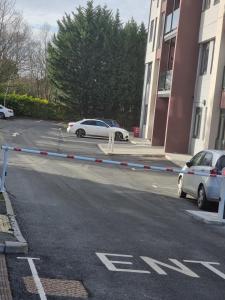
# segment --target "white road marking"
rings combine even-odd
[[[23,259],[28,261],[32,274],[37,290],[41,300],[47,300],[46,293],[45,295],[44,289],[42,285],[41,281],[38,275],[37,270],[33,261],[36,260],[41,260],[38,258],[20,257],[16,257],[19,259]]]
[[[132,262],[122,261],[110,261],[107,257],[107,256],[120,257],[132,258],[134,256],[130,255],[110,254],[106,253],[96,253],[96,254],[102,262],[107,268],[108,270],[116,272],[124,272],[137,273],[141,273],[150,274],[150,272],[149,271],[141,270],[126,269],[122,269],[116,268],[114,264],[120,264],[129,265],[133,265],[133,263]]]
[[[225,279],[225,274],[218,270],[214,267],[211,265],[220,265],[220,263],[214,262],[199,261],[191,260],[184,260],[184,262],[194,263],[198,263],[201,264],[208,269],[219,276],[220,277],[224,279]]]
[[[164,275],[162,276],[168,275],[162,267],[172,270],[190,277],[195,278],[200,278],[200,276],[198,275],[185,265],[181,262],[176,259],[169,258],[169,261],[173,263],[173,265],[162,262],[153,258],[144,256],[140,256],[141,259],[152,269],[159,275]],[[133,255],[114,254],[106,253],[95,253],[109,271],[118,272],[123,272],[140,273],[151,274],[151,272],[144,270],[122,269],[116,267],[115,264],[129,265],[133,265],[133,263],[129,261],[116,261],[110,260],[107,256],[115,257],[128,258],[133,258]],[[217,275],[221,278],[225,280],[225,274],[220,271],[221,270],[216,269],[213,265],[220,265],[220,263],[216,262],[201,261],[193,260],[183,260],[183,262],[189,263],[200,264]]]
[[[159,265],[167,268],[178,272],[191,277],[198,278],[199,278],[199,276],[183,264],[177,260],[175,259],[169,259],[170,261],[174,263],[177,267],[172,266],[159,261],[151,258],[149,257],[145,257],[141,256],[141,259],[144,261],[154,270],[160,275],[167,275],[167,274]]]
[[[73,138],[75,139],[68,139],[72,137],[70,136],[68,136],[62,135],[64,139],[64,142],[78,143],[85,144],[94,144],[94,145],[98,142],[94,141],[89,141],[81,140],[83,141],[76,139],[76,137]],[[48,139],[58,141],[59,137],[58,136],[56,137],[45,136],[41,136],[41,138],[46,139]]]
[[[153,184],[152,187],[157,189],[159,187],[157,185]]]

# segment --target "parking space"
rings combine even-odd
[[[7,187],[22,231],[31,249],[26,257],[39,259],[33,261],[39,280],[39,289],[37,289],[38,280],[34,281],[34,270],[27,259],[18,259],[18,255],[7,256],[11,285],[14,299],[40,299],[41,286],[47,299],[94,299],[98,300],[151,299],[224,299],[225,259],[223,254],[225,232],[223,227],[211,227],[193,220],[184,211],[197,207],[193,199],[177,199],[176,194],[177,175],[167,174],[70,161],[65,160],[10,153],[10,162],[7,179]],[[58,128],[62,128],[62,124],[45,122],[16,120],[3,130],[2,140],[13,145],[39,148],[56,152]],[[96,140],[85,139],[83,140],[62,142],[60,151],[101,157]],[[143,161],[149,164],[165,164],[164,160],[158,161],[151,158],[132,157],[133,161]],[[13,136],[16,131],[21,135]]]

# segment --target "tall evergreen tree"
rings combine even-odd
[[[139,117],[139,111],[141,104],[142,85],[144,70],[144,52],[146,37],[146,31],[143,25],[139,27],[134,20],[123,26],[120,20],[119,12],[114,16],[111,11],[107,7],[93,6],[93,1],[88,1],[86,8],[78,7],[77,12],[70,15],[65,15],[61,21],[58,21],[59,31],[54,37],[52,42],[49,46],[48,53],[49,76],[61,100],[71,106],[72,109],[82,117],[101,117],[118,119],[125,125],[133,125]],[[129,117],[127,120],[126,112],[129,112]]]

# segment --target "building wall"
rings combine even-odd
[[[141,132],[141,136],[144,138],[151,139],[151,133],[153,129],[153,115],[152,113],[155,109],[155,103],[157,92],[157,82],[158,78],[159,62],[156,57],[157,57],[157,44],[160,26],[159,27],[159,23],[161,11],[161,4],[162,0],[150,0],[150,8],[149,29],[147,46],[146,51],[146,61],[145,59],[146,67],[143,94],[142,108],[140,126]],[[149,87],[147,85],[147,69],[150,62],[152,65],[151,75],[151,79]],[[149,41],[150,29],[151,23],[154,19],[154,28],[153,37],[151,42]],[[155,26],[155,21],[157,18],[157,26]],[[154,50],[153,47],[153,42],[154,44]]]
[[[205,148],[214,148],[217,134],[219,120],[220,106],[221,92],[223,71],[225,63],[224,42],[224,8],[225,2],[224,0],[220,0],[220,4],[214,5],[212,0],[210,8],[201,13],[201,21],[199,35],[199,47],[201,48],[202,43],[210,41],[210,46],[208,64],[207,73],[203,75],[200,74],[201,50],[199,55],[199,63],[196,82],[194,103],[192,117],[192,127],[190,133],[190,140],[189,151],[193,154]],[[202,111],[200,133],[198,138],[193,138],[193,133],[195,122],[195,117],[196,107],[201,107]]]
[[[157,103],[155,111],[155,119],[153,132],[152,143],[154,145],[160,146],[164,146],[166,129],[167,124],[168,106],[169,99],[167,98],[159,98],[161,97],[157,98]]]
[[[169,102],[167,126],[165,145],[165,152],[188,153],[190,128],[191,128],[192,109],[194,96],[194,91],[198,58],[198,38],[201,10],[201,1],[196,1],[194,2],[185,0],[181,0],[180,5],[180,19],[178,28],[173,70],[173,75],[171,93]]]
[[[165,39],[170,39],[176,35],[176,42],[172,78],[172,85],[170,91],[162,92],[158,92],[159,75],[167,69],[168,48],[164,40],[162,47],[157,47],[160,34],[160,22],[163,10],[169,12],[169,7],[172,1],[156,0],[152,0],[149,27],[152,20],[157,18],[157,27],[151,43],[148,39],[146,55],[146,67],[150,62],[152,65],[151,80],[146,94],[146,82],[147,72],[146,72],[143,96],[142,113],[140,126],[141,128],[142,137],[150,139],[153,145],[159,145],[164,146],[166,152],[181,153],[195,153],[205,148],[214,148],[218,130],[222,92],[222,81],[225,63],[225,27],[224,23],[225,5],[225,0],[221,0],[218,4],[214,5],[214,0],[211,0],[211,7],[202,13],[202,0],[193,1],[187,0],[180,0],[180,18],[177,32],[173,33]],[[206,74],[200,76],[200,65],[202,44],[210,41],[208,62]],[[192,137],[196,122],[196,109],[201,107],[201,115],[200,130],[197,137]],[[154,37],[155,39],[155,48],[152,47]],[[146,124],[143,123],[146,118]],[[225,100],[221,102],[225,104]]]

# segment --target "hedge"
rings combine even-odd
[[[6,96],[6,107],[13,109],[16,116],[20,116],[27,117],[44,119],[55,120],[68,120],[71,115],[70,111],[68,107],[62,104],[58,103],[52,103],[45,99],[35,98],[30,96],[14,94],[10,94]],[[4,94],[0,94],[0,104],[4,105],[4,100],[5,96]]]

